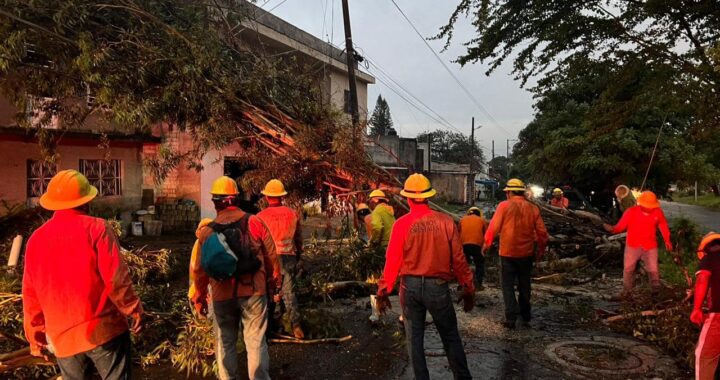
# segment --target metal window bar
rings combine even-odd
[[[39,160],[27,160],[27,197],[30,198],[40,197],[46,190],[50,180],[57,172],[57,164]]]
[[[121,160],[80,160],[80,172],[84,174],[92,185],[98,188],[98,192],[100,196],[117,196],[122,195]]]

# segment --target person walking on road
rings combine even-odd
[[[208,311],[208,284],[213,308],[213,328],[216,338],[216,355],[219,379],[224,380],[235,380],[240,378],[237,348],[237,340],[241,329],[247,354],[248,376],[251,380],[270,380],[268,347],[265,338],[268,322],[268,300],[281,285],[281,271],[272,237],[266,226],[258,217],[248,214],[239,208],[239,192],[236,181],[228,177],[220,177],[213,183],[211,192],[217,215],[213,222],[199,228],[198,237],[201,248],[195,262],[190,262],[194,291],[191,301],[198,315],[206,316]],[[232,266],[217,258],[218,247],[225,250],[230,249],[235,259]],[[221,277],[217,270],[219,262],[225,264],[222,268],[234,270]]]
[[[383,191],[378,189],[371,192],[369,196],[369,206],[372,211],[371,216],[371,225],[372,229],[369,238],[369,246],[375,247],[379,246],[383,248],[388,246],[393,226],[395,222],[394,211],[392,207],[388,203],[388,199]]]
[[[468,263],[472,261],[475,266],[474,281],[477,290],[483,290],[483,282],[485,269],[484,260],[482,253],[482,249],[484,241],[484,236],[488,225],[487,221],[483,218],[482,211],[477,207],[471,207],[460,221],[459,226],[461,241],[463,245],[463,250]]]
[[[694,307],[689,319],[693,322],[702,327],[695,353],[695,366],[696,380],[714,380],[720,357],[720,302],[713,302],[713,300],[720,300],[720,234],[712,232],[704,237],[698,247],[697,253],[700,261],[696,275],[696,282],[694,294]],[[704,314],[702,308],[708,293],[708,288],[710,293],[710,300],[708,304],[709,314]]]
[[[90,184],[85,176],[74,170],[64,170],[56,174],[49,182],[46,193],[40,197],[40,206],[54,212],[53,217],[34,232],[27,243],[22,292],[25,335],[30,345],[30,351],[33,356],[47,358],[49,353],[54,353],[63,378],[68,380],[91,379],[93,366],[103,380],[131,379],[131,343],[130,332],[137,334],[142,330],[143,308],[132,284],[128,269],[121,256],[119,243],[113,230],[105,220],[88,216],[88,203],[98,195],[98,189]],[[128,317],[133,320],[132,327],[128,323]]]
[[[665,243],[665,247],[668,252],[672,251],[672,246],[668,224],[656,195],[650,191],[645,191],[637,198],[637,205],[626,210],[618,223],[614,226],[604,223],[604,227],[609,233],[616,234],[627,231],[626,244],[624,256],[623,287],[623,293],[626,297],[632,292],[637,261],[643,260],[653,291],[657,291],[660,285],[658,265],[658,249],[656,231],[659,229]]]
[[[381,315],[390,307],[388,296],[393,292],[396,279],[400,276],[400,299],[406,334],[407,348],[415,379],[422,380],[429,379],[424,350],[424,337],[426,313],[430,313],[441,337],[450,368],[455,379],[471,379],[461,338],[458,331],[457,321],[448,282],[456,278],[463,288],[464,311],[469,312],[474,306],[474,289],[472,273],[465,259],[458,230],[452,218],[429,208],[428,199],[436,194],[429,180],[421,174],[413,174],[406,181],[401,194],[409,200],[410,212],[398,219],[394,226],[387,251],[384,271],[378,283],[377,304]]]
[[[275,247],[280,261],[282,273],[282,297],[293,329],[292,334],[298,339],[303,339],[305,335],[301,325],[301,316],[294,289],[297,265],[301,257],[303,246],[300,215],[294,210],[283,205],[283,200],[287,193],[282,182],[274,178],[267,183],[262,193],[266,198],[269,206],[256,215],[266,224],[275,243]]]
[[[505,307],[505,327],[510,329],[515,328],[518,314],[522,317],[522,323],[528,327],[532,317],[531,310],[531,277],[533,266],[533,261],[540,261],[543,256],[549,237],[537,206],[524,197],[526,185],[519,179],[510,179],[504,189],[507,199],[499,204],[486,232],[483,253],[486,254],[496,235],[500,235],[500,249],[502,290]],[[517,299],[515,289],[516,283],[518,292]]]

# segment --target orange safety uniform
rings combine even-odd
[[[550,205],[554,207],[567,209],[569,206],[569,200],[563,196],[564,197],[558,198],[560,199],[553,197],[550,202]]]
[[[642,248],[646,250],[650,250],[657,247],[656,229],[659,229],[666,245],[670,246],[670,233],[666,218],[663,212],[660,208],[648,209],[644,209],[640,206],[633,206],[625,211],[617,225],[613,227],[612,234],[618,234],[627,230],[626,245],[635,248]]]
[[[477,215],[471,214],[463,217],[460,221],[460,231],[461,241],[463,245],[468,244],[472,244],[480,246],[483,246],[484,238],[488,223],[485,219]]]
[[[248,223],[248,232],[250,236],[250,249],[263,264],[255,273],[239,275],[236,297],[247,297],[267,294],[268,291],[273,292],[281,286],[281,273],[280,266],[272,238],[265,224],[257,216],[250,216]],[[193,279],[194,294],[192,294],[192,302],[196,304],[206,302],[208,293],[208,285],[210,285],[212,301],[217,302],[232,299],[236,280],[232,279],[220,281],[211,278],[205,273],[200,264],[202,257],[202,249],[190,265]],[[235,207],[231,207],[220,211],[214,221],[219,224],[228,224],[236,222],[244,216],[245,212]],[[209,226],[199,227],[198,238],[200,247],[213,232]]]
[[[514,196],[499,204],[485,235],[485,245],[490,246],[495,237],[496,233],[500,233],[500,256],[518,258],[533,256],[535,241],[538,245],[538,251],[543,251],[549,238],[546,228],[541,217],[539,208],[522,196]]]
[[[386,292],[391,294],[397,277],[405,275],[431,277],[449,280],[456,278],[460,284],[469,292],[474,292],[473,275],[466,261],[463,251],[459,232],[452,218],[444,214],[431,210],[427,204],[418,204],[410,203],[410,212],[397,220],[392,229],[392,233],[386,255],[386,262],[383,274],[378,283],[378,293]]]
[[[303,243],[301,227],[301,221],[297,213],[290,208],[282,205],[271,205],[257,214],[257,215],[265,224],[269,230],[275,245],[276,251],[278,255],[300,255],[302,249]]]
[[[112,228],[102,219],[91,217],[78,210],[70,209],[55,212],[52,218],[32,234],[27,244],[23,280],[23,305],[25,334],[33,353],[39,355],[42,347],[51,342],[57,357],[64,358],[92,350],[129,330],[127,316],[139,317],[143,312],[141,302],[134,290],[127,266],[121,258],[120,247]]]

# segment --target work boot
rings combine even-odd
[[[296,339],[304,339],[305,337],[305,336],[304,332],[299,324],[293,326],[293,334]]]

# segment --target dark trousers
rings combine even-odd
[[[484,258],[482,254],[482,247],[478,245],[474,244],[463,244],[463,250],[466,257],[467,262],[475,264],[475,272],[474,279],[476,287],[481,286],[483,282],[485,270]]]
[[[129,332],[125,332],[106,343],[94,349],[65,358],[58,358],[57,363],[60,368],[63,380],[88,380],[93,378],[94,368],[103,380],[125,380],[131,378],[131,341]]]
[[[506,320],[512,322],[516,321],[518,314],[526,321],[531,321],[531,305],[530,301],[531,291],[531,277],[534,259],[533,257],[519,258],[515,258],[501,257],[502,275],[502,290],[505,307],[505,312]],[[517,283],[518,296],[516,300],[515,287]]]
[[[438,279],[409,276],[403,276],[401,280],[400,298],[406,333],[407,347],[415,378],[419,380],[425,380],[429,378],[424,349],[424,336],[426,312],[429,311],[440,335],[447,358],[455,379],[471,379],[463,346],[458,330],[456,316],[447,281]]]
[[[297,270],[297,262],[298,260],[296,255],[279,255],[282,273],[282,296],[289,319],[294,326],[301,324],[301,315],[299,309],[298,302],[295,293],[295,282]]]

